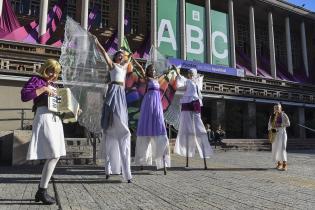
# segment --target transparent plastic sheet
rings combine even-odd
[[[178,130],[179,126],[180,117],[181,107],[180,100],[183,95],[183,91],[176,91],[176,94],[175,94],[173,99],[172,102],[168,108],[164,113],[164,116],[165,122],[171,125],[177,130]]]
[[[181,107],[180,100],[183,95],[185,90],[181,87],[183,87],[186,80],[182,77],[180,77],[184,79],[180,79],[180,78],[177,80],[178,88],[171,103],[167,110],[164,113],[165,122],[171,125],[177,130],[179,129]],[[195,74],[193,78],[193,80],[197,85],[198,86],[200,99],[202,100],[202,96],[201,92],[203,87],[203,75],[197,74]]]
[[[79,115],[78,120],[79,124],[85,127],[89,131],[95,133],[101,133],[101,119],[104,95],[106,91],[109,75],[108,66],[103,57],[99,52],[96,46],[94,37],[85,30],[79,24],[69,17],[66,19],[64,41],[61,50],[61,55],[59,61],[62,66],[62,79],[65,87],[70,88],[71,91],[75,99],[79,102],[82,113]]]
[[[156,70],[156,76],[159,76],[163,74],[167,71],[168,67],[169,66],[168,61],[165,56],[164,56],[153,46],[152,46],[149,53],[149,56],[146,63],[145,67],[151,65],[152,63]]]
[[[199,74],[197,74],[193,79],[193,81],[197,84],[198,88],[198,92],[200,93],[198,93],[201,100],[202,100],[203,97],[201,92],[203,89],[203,80],[204,76]]]

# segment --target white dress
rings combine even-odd
[[[201,114],[197,112],[191,111],[181,111],[180,116],[180,121],[179,128],[174,150],[175,153],[183,156],[194,157],[195,153],[196,146],[198,148],[199,154],[201,158],[209,158],[213,153],[213,151],[208,140],[207,133],[203,123],[201,119]],[[200,93],[198,93],[198,88],[197,84],[193,81],[189,79],[185,79],[184,77],[180,76],[178,77],[177,88],[185,87],[185,92],[180,102],[183,103],[189,103],[193,101],[199,100],[201,107],[202,103]]]
[[[282,111],[281,116],[282,120],[281,127],[276,128],[277,132],[276,133],[275,141],[272,144],[272,157],[274,162],[283,161],[287,161],[287,154],[286,150],[287,144],[287,136],[286,127],[288,127],[290,126],[290,122],[288,116],[283,112]],[[271,130],[272,128],[271,118],[270,120],[269,118],[268,126],[268,130]]]
[[[37,108],[35,116],[33,122],[32,135],[28,150],[27,159],[28,160],[47,159],[58,158],[66,155],[64,136],[63,128],[61,120],[58,116],[48,110],[47,106],[41,106]]]

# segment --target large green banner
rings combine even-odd
[[[212,38],[212,63],[216,65],[220,65],[229,66],[230,62],[229,61],[230,57],[229,52],[229,32],[228,28],[229,24],[228,19],[228,15],[225,13],[220,12],[212,10],[211,12]]]
[[[187,60],[205,62],[205,57],[206,55],[205,50],[206,40],[205,19],[205,8],[203,7],[188,3],[186,3],[186,38]]]
[[[158,44],[158,48],[161,53],[167,57],[171,57],[178,58],[180,54],[180,40],[179,35],[180,31],[179,12],[179,7],[178,0],[158,0],[157,3],[158,6],[157,11],[157,22],[158,34],[157,38]]]

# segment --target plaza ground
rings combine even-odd
[[[174,155],[172,157],[172,167],[165,176],[162,171],[157,171],[152,167],[146,168],[142,171],[137,167],[132,167],[134,179],[132,185],[121,180],[121,176],[111,176],[110,180],[105,179],[103,167],[83,166],[57,167],[52,181],[49,188],[50,193],[57,197],[58,205],[46,206],[33,202],[40,176],[41,167],[35,166],[11,167],[0,167],[0,209],[138,209],[274,209],[314,209],[315,203],[315,150],[289,152],[288,156],[289,170],[285,172],[277,171],[272,163],[270,152],[216,151],[213,157],[208,160],[208,170],[203,170],[203,160],[196,157],[190,160],[190,168],[185,168],[185,158]]]

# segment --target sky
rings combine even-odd
[[[305,8],[314,12],[315,12],[315,0],[287,0],[287,1],[296,5],[301,6],[304,4],[305,4],[304,8]]]

